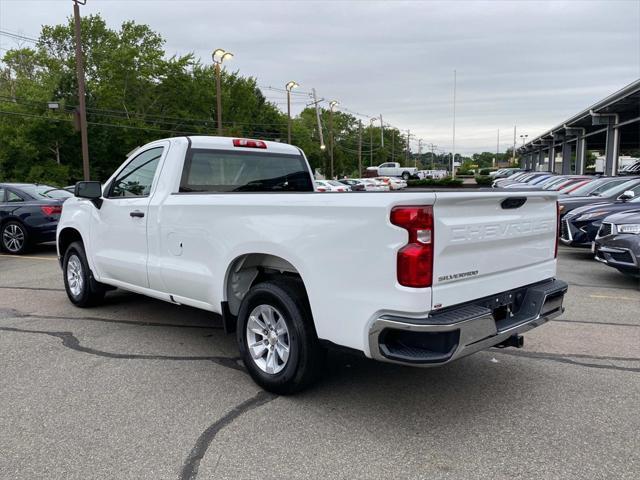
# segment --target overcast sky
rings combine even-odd
[[[227,2],[175,0],[88,0],[81,13],[101,13],[113,29],[129,18],[149,25],[165,37],[167,54],[193,52],[209,64],[212,49],[220,47],[236,54],[231,68],[256,77],[261,85],[283,86],[289,79],[299,82],[301,92],[315,87],[320,97],[339,100],[343,108],[369,115],[383,114],[384,120],[450,152],[452,141],[453,70],[457,70],[457,98],[456,151],[464,153],[495,150],[499,128],[501,152],[513,142],[513,125],[517,125],[519,134],[535,136],[640,77],[640,0],[566,1],[429,1],[395,2],[349,1],[298,2],[242,1]],[[38,37],[41,25],[61,23],[72,13],[72,0],[0,0],[0,29]],[[264,90],[271,100],[284,103],[284,94]],[[0,49],[15,46],[14,40],[0,36]]]

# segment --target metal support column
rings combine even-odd
[[[549,144],[549,166],[548,171],[551,172],[555,173],[555,169],[556,159],[555,145],[553,141],[552,140]]]
[[[544,152],[543,148],[540,148],[538,151],[538,165],[541,166],[544,164]]]
[[[605,175],[609,176],[617,174],[618,166],[619,144],[620,142],[618,129],[615,127],[618,122],[619,118],[617,114],[603,114],[597,113],[592,110],[590,112],[592,119],[592,125],[606,125],[605,163]]]
[[[572,150],[571,145],[566,139],[562,144],[562,174],[566,175],[571,174],[571,154]]]
[[[617,174],[618,166],[619,143],[620,141],[619,134],[619,130],[615,128],[613,123],[610,123],[607,127],[605,153],[605,175],[612,176]]]
[[[586,161],[586,138],[580,135],[577,140],[576,149],[576,174],[583,175],[585,171]]]
[[[586,143],[585,135],[586,133],[586,129],[582,127],[570,127],[565,124],[564,127],[566,136],[576,136],[576,155],[575,168],[571,170],[576,172],[575,173],[580,175],[584,174],[585,163]]]

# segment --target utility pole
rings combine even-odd
[[[391,158],[392,162],[395,162],[395,155],[394,151],[395,141],[395,128],[393,128],[392,131],[392,139],[391,154]]]
[[[381,134],[381,148],[384,148],[384,127],[383,123],[382,114],[380,114],[380,118]]]
[[[454,75],[453,98],[453,136],[451,168],[451,177],[455,179],[455,156],[456,152],[455,147],[455,140],[456,118],[456,97],[457,77],[457,73],[454,69]]]
[[[319,107],[319,100],[318,102],[315,88],[312,88],[312,91],[315,107],[317,122],[317,126],[319,135],[320,143],[320,149],[325,150],[325,146],[323,136],[323,132],[321,123],[321,119]]]
[[[76,69],[78,85],[79,113],[83,167],[83,177],[86,182],[90,180],[88,141],[87,121],[86,114],[85,82],[84,67],[81,34],[81,20],[80,16],[79,5],[85,5],[87,0],[74,0],[75,39],[75,44]]]
[[[419,139],[418,144],[418,158],[420,158],[421,160],[422,148],[422,139]],[[417,158],[414,163],[414,167],[417,168]]]
[[[410,130],[407,130],[407,144],[405,154],[405,165],[409,164],[408,163],[408,158],[410,150],[410,136],[411,138]]]
[[[363,121],[359,120],[359,128],[358,149],[358,167],[359,177],[362,177],[362,122]]]
[[[430,143],[431,153],[431,170],[435,170],[435,156],[434,158],[435,152],[434,154],[435,145],[432,143]]]
[[[334,143],[333,120],[333,111],[334,107],[339,103],[335,100],[330,102],[329,117],[330,146],[330,178],[333,179],[334,177]]]

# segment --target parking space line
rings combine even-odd
[[[3,257],[15,259],[36,259],[41,260],[58,261],[57,257],[40,257],[34,256],[14,255],[0,254],[0,257]]]
[[[635,298],[620,296],[597,295],[596,295],[589,295],[590,298],[603,299],[623,300],[634,301],[640,301],[640,299],[639,298]]]

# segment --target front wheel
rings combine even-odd
[[[409,174],[411,173],[404,171],[406,172],[403,172],[402,176],[403,180],[407,181],[409,180],[411,175]]]
[[[79,307],[86,307],[96,305],[103,299],[106,290],[103,285],[94,280],[88,265],[84,248],[82,242],[73,242],[66,250],[63,261],[63,273],[65,289],[69,299],[73,304]]]
[[[311,385],[318,377],[323,364],[325,351],[319,344],[305,293],[298,281],[285,279],[262,282],[252,287],[243,299],[238,316],[237,340],[242,359],[249,373],[256,383],[266,390],[278,394],[290,394],[295,393]]]

